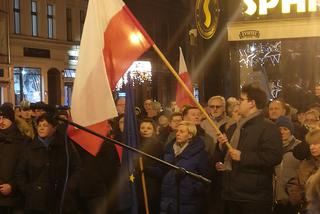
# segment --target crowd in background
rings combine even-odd
[[[307,109],[295,109],[282,99],[277,99],[267,102],[266,94],[260,89],[250,85],[243,88],[239,98],[231,97],[227,99],[221,96],[214,96],[209,99],[205,108],[210,118],[219,127],[220,133],[211,126],[209,120],[197,107],[186,105],[180,108],[173,101],[168,109],[152,99],[145,100],[142,109],[136,107],[135,112],[138,119],[139,139],[138,148],[147,153],[212,180],[212,184],[208,185],[160,164],[143,156],[145,180],[150,213],[177,213],[178,206],[182,214],[205,213],[221,214],[246,213],[301,214],[305,213],[316,214],[320,213],[320,104],[315,103]],[[129,213],[133,202],[127,194],[121,194],[123,185],[130,179],[121,175],[121,169],[123,158],[123,148],[107,143],[103,143],[98,154],[93,156],[66,136],[67,125],[54,119],[57,115],[61,117],[70,118],[67,110],[58,111],[41,102],[31,106],[25,100],[19,106],[15,107],[7,102],[0,107],[0,213],[74,213],[78,214]],[[125,98],[120,98],[115,100],[119,116],[108,121],[109,132],[107,136],[124,143]],[[137,161],[135,174],[130,177],[135,184],[139,214],[146,212],[141,173]]]

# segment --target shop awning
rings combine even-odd
[[[276,20],[262,21],[258,21],[250,22],[252,21],[240,22],[235,22],[228,24],[228,40],[231,41],[261,40],[272,39],[298,38],[309,37],[320,37],[320,18],[311,18],[305,19]]]

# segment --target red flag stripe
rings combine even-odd
[[[96,156],[100,149],[101,145],[104,141],[102,139],[98,137],[86,132],[79,129],[72,129],[74,130],[70,130],[69,135],[75,142],[82,142],[78,144],[80,145],[80,146],[91,154],[95,156]],[[104,136],[106,136],[106,135],[108,131],[107,125],[107,121],[104,121],[100,123],[85,127],[95,132]]]
[[[130,66],[134,60],[140,57],[153,43],[151,39],[138,23],[129,10],[125,5],[110,21],[104,34],[104,47],[103,52],[107,74],[108,74],[109,82],[112,89],[114,89],[117,83],[124,73]],[[136,35],[139,40],[137,43],[133,43],[129,36]]]
[[[176,102],[180,109],[181,108],[185,105],[189,105],[194,106],[194,103],[192,99],[186,92],[184,88],[178,83],[177,84]],[[193,93],[193,89],[191,80],[190,80],[188,72],[184,72],[178,75],[180,76],[180,77],[186,85],[191,92],[192,93]]]
[[[139,29],[144,36],[146,38],[150,45],[153,45],[154,43],[154,41],[152,39],[147,33],[142,26],[135,17],[127,6],[124,6],[123,9],[127,12],[128,16],[130,16],[131,19]]]

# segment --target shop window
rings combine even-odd
[[[282,41],[252,41],[248,42],[241,43],[238,52],[239,56],[240,74],[240,85],[253,84],[257,84],[261,86],[264,90],[268,92],[269,99],[274,99],[280,96],[280,93],[282,89],[282,84],[279,71],[280,67],[281,49]]]
[[[232,70],[239,72],[239,80],[240,86],[253,83],[258,85],[268,93],[269,99],[282,98],[293,107],[299,109],[307,109],[319,99],[315,97],[314,92],[315,84],[320,84],[320,76],[319,72],[320,66],[320,38],[297,38],[295,39],[269,40],[245,41],[234,43],[231,54]]]
[[[42,89],[41,74],[41,70],[38,68],[14,68],[14,84],[15,100],[15,104],[17,105],[24,99],[25,99],[31,102],[38,102],[42,100],[42,96],[41,93]]]

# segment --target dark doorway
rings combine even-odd
[[[51,105],[60,105],[61,103],[61,77],[60,72],[59,70],[55,68],[51,68],[48,72],[48,104]]]

